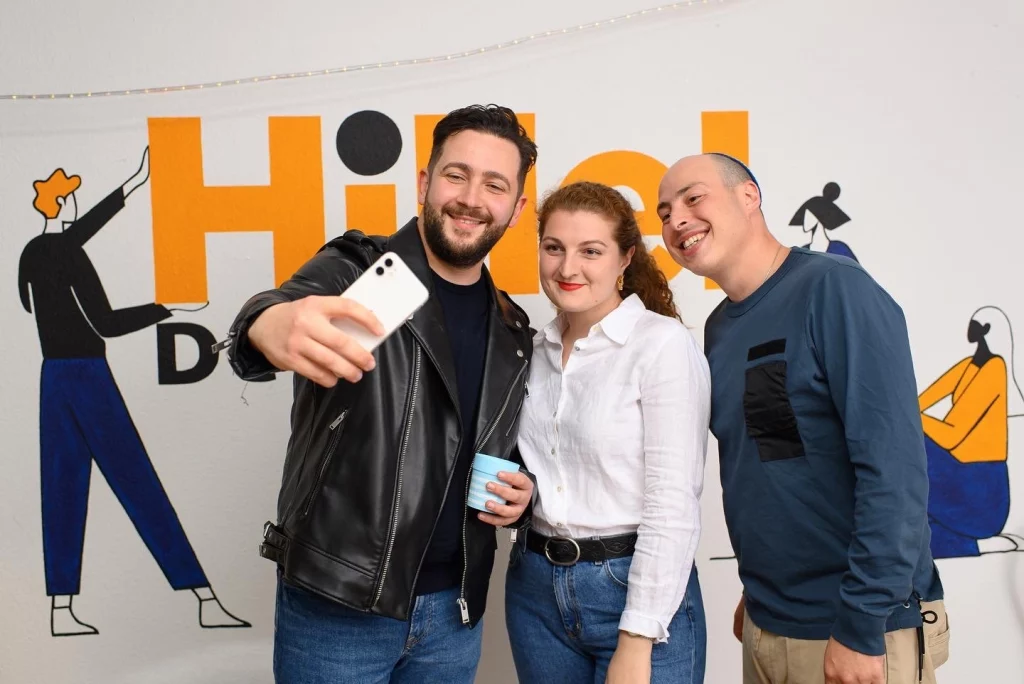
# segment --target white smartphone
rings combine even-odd
[[[370,310],[378,319],[384,329],[384,334],[380,336],[375,335],[358,323],[350,319],[332,319],[333,325],[353,338],[368,351],[372,352],[425,304],[429,296],[429,291],[401,258],[393,252],[386,252],[340,295],[360,304]]]

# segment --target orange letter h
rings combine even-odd
[[[209,187],[204,184],[202,159],[201,122],[199,118],[155,118],[149,120],[152,210],[156,303],[208,302],[205,236],[212,232],[271,232],[273,236],[275,287],[292,276],[324,243],[325,229],[320,123],[319,117],[270,117],[269,122],[270,185]]]

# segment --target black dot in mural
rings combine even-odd
[[[371,109],[352,114],[343,121],[337,130],[336,143],[338,155],[345,166],[354,173],[365,176],[377,175],[391,169],[399,158],[402,148],[402,140],[400,132],[394,121],[383,113]]]

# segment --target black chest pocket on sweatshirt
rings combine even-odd
[[[775,359],[750,367],[746,370],[743,403],[745,421],[748,434],[756,441],[761,462],[780,461],[804,456],[804,449],[787,391],[787,362],[783,359]],[[771,340],[751,348],[748,352],[748,362],[784,353],[786,340]]]

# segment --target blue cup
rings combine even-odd
[[[519,472],[520,466],[516,463],[477,452],[474,458],[467,503],[470,508],[485,512],[489,512],[485,504],[489,500],[503,506],[507,501],[489,491],[485,488],[489,482],[505,485],[497,476],[497,472]]]

